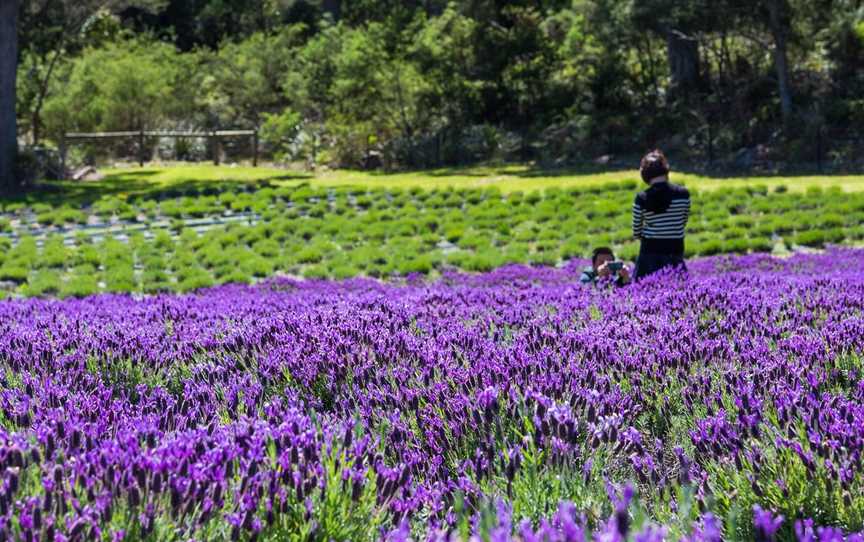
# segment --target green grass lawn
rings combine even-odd
[[[333,171],[317,175],[315,180],[325,185],[357,185],[407,188],[417,186],[429,188],[481,188],[495,186],[503,192],[524,191],[554,187],[563,189],[581,186],[601,185],[608,182],[629,179],[640,180],[638,170],[601,171],[553,170],[536,170],[526,166],[506,166],[501,168],[484,167],[460,168],[389,174],[349,171]],[[835,186],[847,191],[864,191],[864,175],[822,176],[811,175],[791,176],[714,177],[684,172],[672,172],[673,180],[699,190],[712,190],[731,187],[742,187],[761,184],[771,188],[784,185],[791,190],[804,191],[807,187],[817,185],[827,188]]]
[[[279,169],[201,165],[180,165],[182,166],[115,169],[104,170],[107,179],[99,183],[88,183],[92,190],[122,190],[122,185],[127,185],[129,192],[218,181],[247,182],[270,180],[277,184],[291,184],[310,179],[317,186],[357,186],[391,188],[483,188],[494,186],[505,193],[554,187],[561,188],[596,185],[628,179],[639,179],[638,170],[601,171],[597,168],[550,170],[536,169],[526,165],[482,166],[451,168],[409,172],[388,173],[342,170],[330,170],[313,175]],[[804,191],[808,186],[818,185],[824,188],[836,186],[847,191],[864,191],[864,175],[792,175],[733,177],[715,177],[683,172],[673,172],[674,180],[700,190],[710,190],[728,187],[739,187],[762,184],[770,188],[783,185],[794,191]]]

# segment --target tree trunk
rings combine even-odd
[[[789,126],[793,112],[793,108],[787,53],[787,25],[783,7],[784,0],[769,0],[768,5],[771,32],[774,40],[774,57],[777,76],[782,118],[785,127]]]
[[[50,62],[45,76],[39,86],[37,101],[32,113],[32,122],[33,146],[39,145],[41,136],[41,113],[48,91],[52,75],[58,60],[61,54],[64,40],[60,40]]]
[[[698,86],[700,75],[699,46],[697,40],[684,34],[678,30],[670,29],[666,32],[668,60],[670,70],[671,86],[679,93],[685,94]]]
[[[15,169],[15,164],[17,153],[16,89],[17,64],[18,60],[17,41],[18,43],[17,22],[19,0],[0,0],[0,190],[11,192],[16,188]]]

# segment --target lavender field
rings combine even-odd
[[[864,250],[836,249],[820,255],[716,257],[691,262],[689,276],[662,274],[626,289],[580,286],[578,262],[562,269],[507,267],[482,275],[447,275],[434,282],[412,277],[396,285],[361,279],[338,282],[275,279],[255,286],[223,286],[193,294],[146,297],[107,295],[59,301],[31,299],[0,302],[0,540],[517,540],[528,541],[639,540],[860,540],[864,522],[864,272]]]

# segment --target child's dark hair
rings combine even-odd
[[[670,170],[668,162],[665,156],[661,150],[655,149],[647,154],[641,159],[640,168],[641,175],[644,182],[648,183],[655,178],[662,177],[668,174]]]
[[[614,253],[611,248],[603,246],[605,247],[598,247],[593,250],[591,259],[592,265],[596,264],[597,258],[602,255],[608,255],[614,257]]]

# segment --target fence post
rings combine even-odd
[[[258,167],[259,149],[259,136],[257,127],[255,127],[253,135],[253,167]]]
[[[139,166],[142,167],[144,166],[145,156],[144,135],[144,131],[143,128],[141,128],[138,135],[139,151]]]
[[[823,171],[822,158],[823,151],[822,146],[823,146],[822,135],[822,129],[821,125],[817,127],[817,133],[816,150],[817,168],[820,175]]]
[[[707,122],[708,150],[708,156],[709,166],[712,166],[714,162],[713,133],[712,126],[711,122]]]
[[[212,134],[213,146],[212,144],[213,150],[213,157],[214,165],[218,166],[220,163],[220,155],[221,151],[220,146],[220,141],[219,137],[215,131]]]
[[[66,137],[65,132],[61,135],[60,148],[60,180],[66,180],[67,176],[66,171],[66,160],[67,154]]]

